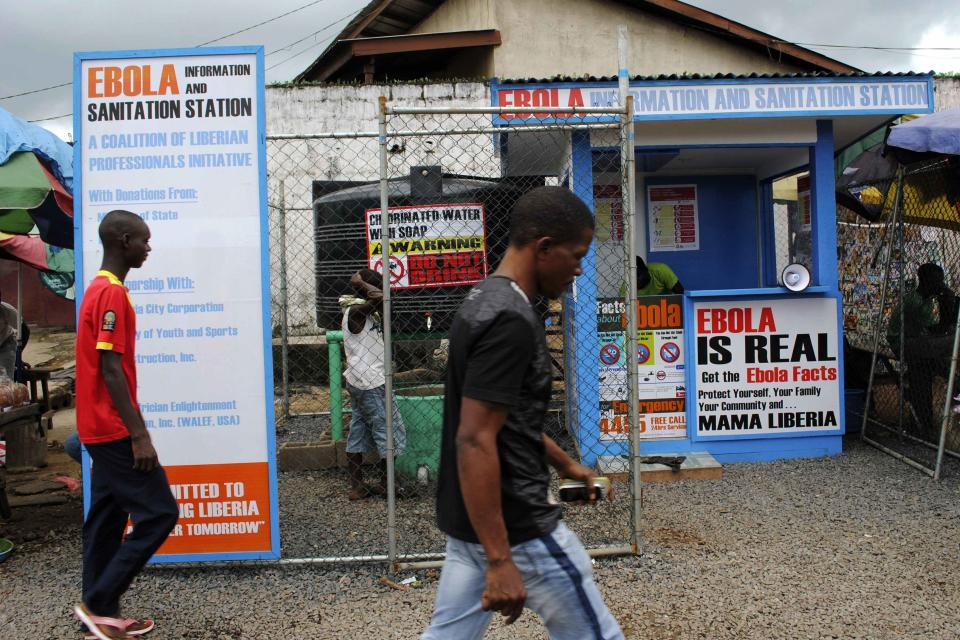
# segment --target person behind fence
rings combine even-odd
[[[104,252],[102,266],[85,291],[78,314],[76,346],[76,415],[79,437],[93,463],[88,511],[83,526],[82,600],[73,610],[92,636],[104,640],[129,638],[152,630],[154,621],[120,617],[119,599],[176,525],[179,510],[139,409],[135,350],[136,330],[135,310],[124,281],[129,269],[141,267],[150,252],[148,225],[136,214],[116,209],[104,217],[98,229]],[[134,524],[132,530],[126,532],[128,519]]]
[[[347,364],[344,376],[351,401],[352,412],[346,447],[350,487],[347,495],[350,500],[362,499],[375,494],[385,496],[387,483],[386,468],[386,431],[384,352],[382,314],[382,276],[373,270],[364,268],[353,274],[350,282],[356,295],[341,295],[340,304],[343,309],[342,328],[344,348]],[[364,454],[374,452],[380,455],[380,476],[378,482],[369,487],[364,481],[362,463]],[[394,456],[400,456],[405,448],[405,427],[394,398],[393,407],[393,434]]]
[[[637,296],[683,294],[684,288],[678,277],[667,264],[659,262],[646,263],[640,256],[636,256],[637,284]],[[626,282],[622,282],[619,293],[621,297],[626,295]]]
[[[922,434],[934,439],[939,434],[939,425],[934,423],[932,404],[932,390],[935,376],[948,378],[952,353],[954,329],[957,319],[960,302],[954,292],[946,286],[944,272],[940,266],[932,263],[924,263],[917,268],[917,289],[906,292],[903,297],[902,306],[898,304],[892,313],[887,332],[887,341],[896,358],[900,358],[901,315],[902,316],[903,354],[907,387],[906,396],[916,416]]]
[[[620,627],[604,604],[593,576],[591,560],[579,540],[561,521],[560,507],[549,497],[550,465],[563,477],[592,482],[592,470],[576,462],[543,431],[552,387],[551,365],[543,325],[531,304],[538,293],[557,299],[573,282],[593,238],[593,218],[584,203],[567,189],[541,186],[519,198],[511,213],[508,251],[494,274],[469,292],[452,322],[445,392],[441,455],[436,506],[438,527],[447,535],[446,561],[441,575],[432,620],[420,640],[482,638],[495,610],[513,624],[526,606],[541,616],[553,640],[623,639]]]
[[[21,321],[16,308],[4,301],[0,300],[0,372],[12,381],[22,381],[17,374],[17,363],[19,354],[29,338],[29,330],[25,322]]]

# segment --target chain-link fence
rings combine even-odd
[[[552,371],[552,395],[544,430],[575,459],[612,475],[619,500],[589,508],[566,508],[564,518],[590,549],[628,552],[636,531],[627,423],[626,364],[623,323],[627,315],[628,236],[624,197],[627,171],[621,165],[621,115],[617,109],[575,115],[522,114],[522,125],[510,113],[479,109],[386,111],[379,131],[301,136],[268,136],[275,395],[280,456],[300,454],[310,471],[282,475],[285,519],[312,518],[313,542],[293,549],[284,541],[284,554],[350,559],[388,556],[408,561],[439,557],[445,540],[436,527],[434,499],[439,465],[448,335],[455,313],[472,286],[494,272],[508,245],[509,214],[518,197],[540,185],[569,187],[595,211],[597,231],[581,277],[562,300],[531,300],[543,323]],[[615,142],[610,152],[591,153],[591,135]],[[390,289],[381,289],[385,254],[389,265]]]
[[[854,191],[866,210],[875,214],[876,222],[868,222],[841,206],[838,231],[840,287],[843,294],[848,431],[863,428],[863,439],[929,474],[939,477],[943,460],[960,458],[960,433],[955,418],[953,363],[956,357],[958,299],[954,292],[960,284],[960,218],[957,207],[958,172],[953,162],[942,160],[903,168],[900,176],[858,185]]]

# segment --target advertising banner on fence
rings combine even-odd
[[[392,289],[404,289],[474,284],[486,278],[487,268],[484,205],[472,204],[445,204],[393,207],[389,208],[390,230],[390,268]],[[369,268],[379,273],[382,269],[382,217],[379,209],[368,209],[366,213],[366,232]]]
[[[180,521],[156,559],[175,561],[279,557],[277,514],[266,214],[262,47],[237,48],[76,54],[74,85],[76,192],[80,222],[77,250],[78,284],[86,285],[95,276],[103,255],[96,230],[105,213],[121,208],[140,215],[150,227],[152,252],[142,268],[131,271],[126,281],[137,316],[137,360],[140,408],[180,507]]]
[[[699,437],[722,437],[833,431],[839,429],[840,393],[837,301],[833,298],[795,298],[695,303],[697,376],[696,397],[697,432]]]
[[[643,296],[637,302],[638,334],[635,343],[638,355],[639,425],[642,439],[686,437],[685,407],[686,403],[682,300],[682,296]],[[629,429],[629,416],[626,356],[624,346],[625,302],[618,298],[601,299],[597,300],[597,313],[599,345],[600,407],[600,428],[602,441],[627,440]]]

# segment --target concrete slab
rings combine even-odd
[[[677,454],[657,454],[664,456],[686,456],[679,470],[674,471],[670,466],[659,464],[641,464],[641,483],[668,482],[683,480],[722,480],[723,473],[722,466],[713,456],[706,452],[688,452]],[[613,479],[624,481],[629,478],[629,461],[626,457],[614,456],[601,456],[598,460],[598,471],[602,474]]]

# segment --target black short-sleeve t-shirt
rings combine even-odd
[[[439,529],[451,536],[469,542],[479,542],[468,516],[460,487],[457,465],[456,438],[463,397],[509,406],[509,411],[497,442],[501,471],[501,494],[503,514],[511,546],[546,535],[555,528],[560,518],[560,509],[549,496],[550,475],[545,456],[543,426],[551,391],[551,366],[542,322],[517,284],[509,278],[494,276],[472,288],[456,315],[451,329],[444,404],[444,417],[437,503]]]

